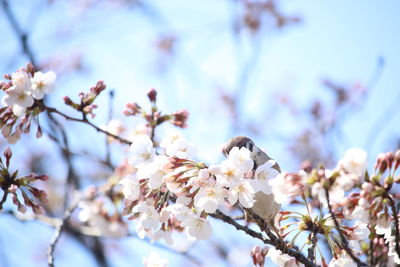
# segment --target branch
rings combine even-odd
[[[73,225],[67,221],[64,221],[64,219],[56,218],[44,215],[32,214],[33,217],[21,216],[13,210],[9,210],[4,212],[4,214],[8,214],[12,216],[16,219],[21,222],[40,222],[49,226],[57,228],[62,224],[63,229],[62,230],[76,238],[85,236],[90,237],[102,237],[115,238],[110,236],[102,236],[98,228],[82,225]],[[158,243],[154,243],[148,238],[144,239],[138,238],[137,233],[129,233],[125,236],[118,237],[121,238],[125,238],[132,237],[136,238],[141,241],[146,242],[166,251],[185,257],[196,265],[201,266],[201,262],[187,251],[180,252],[162,244]]]
[[[88,120],[87,119],[83,119],[75,118],[65,114],[58,110],[54,108],[46,106],[43,104],[42,108],[43,108],[49,113],[55,113],[63,117],[68,120],[78,122],[80,122],[88,125],[95,129],[97,131],[102,133],[119,141],[124,144],[130,145],[133,143],[132,142],[128,140],[113,134],[107,131],[102,129],[94,124]]]
[[[261,217],[255,213],[250,209],[245,209],[248,213],[260,228],[262,231],[266,233],[270,240],[270,241],[274,247],[282,252],[282,253],[287,254],[293,257],[298,261],[302,263],[307,267],[315,267],[316,265],[311,261],[304,256],[296,247],[294,248],[290,248],[286,242],[274,235],[271,231],[267,222]]]
[[[248,235],[254,238],[261,240],[263,243],[271,245],[274,245],[271,241],[265,238],[264,238],[262,234],[251,229],[238,223],[233,219],[230,216],[226,215],[220,211],[218,210],[214,213],[209,215],[215,218],[219,219],[235,227],[237,230],[245,232]]]
[[[23,52],[34,66],[37,66],[34,54],[31,49],[28,43],[28,34],[24,31],[23,31],[16,18],[14,14],[10,8],[9,3],[7,0],[1,0],[1,4],[5,14],[13,30],[17,36],[21,45]]]
[[[398,215],[396,209],[395,203],[392,197],[388,194],[387,195],[388,200],[389,198],[389,203],[391,208],[395,223],[395,246],[396,252],[400,258],[400,237],[399,224]]]
[[[66,210],[63,217],[61,221],[58,222],[55,231],[48,248],[48,266],[50,267],[54,267],[54,253],[55,247],[60,237],[65,224],[67,220],[68,220],[72,213],[76,208],[78,204],[77,200],[71,207]]]
[[[331,215],[334,222],[336,228],[339,234],[341,240],[343,244],[342,247],[346,252],[358,266],[368,266],[367,264],[363,262],[358,258],[354,255],[350,248],[349,248],[347,240],[341,230],[338,222],[334,213],[333,212],[332,207],[330,203],[330,201],[328,189],[325,188],[325,193],[328,205],[329,211]]]
[[[315,250],[317,243],[318,239],[317,238],[317,232],[316,234],[315,229],[312,230],[310,240],[311,241],[311,245],[308,249],[308,259],[312,262],[316,261],[315,260]]]
[[[0,202],[0,212],[3,208],[3,206],[7,199],[8,194],[8,190],[4,190],[3,196]]]

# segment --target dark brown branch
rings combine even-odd
[[[395,246],[396,252],[400,259],[400,234],[399,225],[398,214],[396,208],[395,203],[392,197],[388,194],[387,193],[387,198],[388,198],[392,213],[393,218],[394,216],[395,228]]]
[[[235,227],[237,230],[245,232],[248,235],[252,237],[260,240],[264,243],[266,244],[273,245],[273,243],[269,240],[265,238],[264,238],[262,234],[251,229],[238,223],[233,219],[230,216],[226,215],[220,211],[218,210],[214,213],[209,215],[215,218],[219,219]]]
[[[113,134],[97,126],[88,120],[86,119],[81,119],[72,117],[61,112],[56,109],[51,107],[43,106],[44,109],[49,113],[54,113],[59,115],[63,117],[68,120],[73,121],[80,122],[88,125],[95,129],[97,131],[102,133],[119,141],[124,144],[130,145],[133,143],[132,142],[123,138]]]
[[[263,218],[259,216],[250,209],[246,209],[246,210],[250,216],[256,223],[260,228],[262,231],[266,233],[269,239],[274,247],[279,250],[283,253],[293,257],[298,261],[302,263],[307,267],[315,267],[316,265],[308,259],[295,247],[293,248],[289,247],[287,243],[283,240],[274,235],[270,229],[268,224]]]
[[[317,233],[314,228],[310,235],[311,246],[308,249],[308,259],[312,262],[316,261],[315,260],[315,250],[317,243],[318,239],[317,238]]]
[[[71,207],[66,210],[62,219],[57,225],[55,229],[55,231],[48,248],[48,266],[50,267],[54,267],[54,253],[55,247],[60,237],[65,224],[77,206],[77,202],[70,206]]]
[[[349,248],[347,240],[344,235],[340,228],[339,224],[331,206],[330,201],[328,189],[325,189],[326,200],[327,200],[329,211],[332,218],[334,222],[336,228],[339,234],[340,239],[343,244],[342,243],[342,247],[346,252],[358,266],[368,266],[367,264],[363,262],[353,254],[352,250]]]
[[[7,199],[8,194],[8,190],[6,190],[3,192],[3,196],[0,202],[0,212],[3,208],[3,206]]]

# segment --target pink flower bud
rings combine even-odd
[[[151,102],[154,103],[156,102],[157,91],[153,88],[147,93],[147,95],[148,97]]]
[[[188,118],[189,114],[186,110],[180,110],[182,111],[178,111],[173,114],[174,118],[172,122],[172,124],[181,128],[186,128],[187,126],[186,122]]]
[[[35,72],[35,68],[31,62],[30,61],[27,65],[26,69],[29,74],[33,77]]]
[[[68,105],[72,105],[73,103],[73,102],[68,96],[64,96],[63,99],[65,104]]]
[[[395,159],[395,167],[393,168],[397,169],[400,165],[400,149],[398,149],[395,153],[394,157]]]

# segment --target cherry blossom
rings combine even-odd
[[[363,176],[366,170],[367,166],[367,154],[363,149],[357,148],[351,148],[346,151],[343,158],[339,161],[338,166],[343,169],[347,172],[351,174],[354,174],[359,177]]]
[[[137,167],[146,163],[151,163],[155,155],[155,151],[153,147],[153,144],[149,137],[144,135],[142,136],[138,136],[135,140],[130,147],[130,149],[131,157],[129,158],[129,162],[132,166]]]
[[[238,147],[233,147],[230,151],[228,157],[228,158],[233,164],[233,165],[243,173],[247,173],[253,169],[254,163],[250,156],[251,152],[247,149],[243,147],[239,149]]]
[[[271,194],[272,190],[270,184],[269,185],[269,180],[275,177],[280,173],[272,167],[275,163],[275,161],[270,160],[265,163],[261,165],[256,169],[254,177],[254,180],[251,181],[251,183],[256,192],[260,191],[264,193],[265,194]]]
[[[31,79],[32,89],[32,97],[39,100],[43,98],[45,94],[49,94],[53,92],[55,87],[54,83],[56,78],[56,74],[55,73],[51,71],[44,73],[40,71],[37,71]]]
[[[160,257],[156,252],[152,252],[149,256],[143,258],[143,263],[144,267],[168,267],[168,260]]]
[[[152,230],[156,230],[159,228],[160,224],[160,218],[159,214],[154,207],[154,206],[145,202],[141,202],[131,210],[135,213],[139,213],[138,224],[137,228],[141,228]]]
[[[239,200],[240,204],[244,207],[246,208],[250,208],[254,205],[255,199],[254,200],[255,195],[255,191],[254,189],[248,181],[244,181],[230,188],[228,199],[229,203],[233,205]]]
[[[229,160],[225,160],[219,165],[213,165],[209,167],[210,172],[216,175],[217,182],[222,186],[228,186],[228,187],[239,182],[240,182],[243,177],[244,173],[236,167],[236,166],[232,161],[228,159]]]
[[[214,213],[222,203],[224,200],[224,193],[222,189],[222,188],[217,185],[215,186],[209,186],[201,187],[199,191],[196,195],[194,199],[194,203],[195,207],[199,209],[199,211],[203,211],[203,210],[208,213]]]
[[[268,257],[275,263],[279,266],[282,267],[293,267],[304,266],[303,264],[299,264],[297,263],[295,258],[281,252],[281,251],[274,248],[270,248],[267,253],[266,257]]]
[[[139,198],[140,192],[140,185],[138,180],[136,176],[135,175],[131,175],[124,178],[120,181],[120,183],[123,187],[122,188],[122,192],[125,198],[131,201],[137,200]]]
[[[212,231],[211,227],[207,221],[203,218],[200,217],[196,215],[195,215],[188,218],[184,221],[181,224],[181,226],[185,227],[185,230],[189,238],[195,240],[205,240],[209,239],[212,233]]]
[[[339,256],[338,258],[332,258],[332,260],[330,261],[328,266],[331,267],[357,267],[357,264],[348,256],[346,252],[343,251]]]

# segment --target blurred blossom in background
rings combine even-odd
[[[111,94],[104,93],[97,99],[94,122],[117,134],[123,133],[131,139],[139,132],[143,132],[143,122],[122,115],[128,102],[147,103],[146,94],[151,87],[157,89],[157,99],[160,109],[167,113],[185,109],[189,112],[188,128],[181,131],[188,141],[197,145],[199,159],[209,163],[222,159],[221,146],[231,137],[237,135],[249,136],[278,162],[283,170],[297,170],[302,166],[316,167],[321,161],[331,168],[349,147],[359,147],[368,151],[368,159],[373,162],[378,152],[395,150],[400,147],[400,116],[397,104],[400,100],[399,1],[374,1],[224,0],[183,1],[177,0],[46,0],[0,0],[0,67],[1,73],[9,73],[26,64],[33,57],[36,64],[46,71],[52,70],[57,74],[56,91],[46,100],[53,105],[61,107],[67,112],[71,112],[63,103],[63,96],[77,96],[79,92],[85,91],[98,81],[103,80]],[[46,260],[43,253],[53,231],[41,223],[16,222],[13,218],[2,216],[0,222],[3,233],[0,237],[0,266],[42,266]],[[251,239],[238,235],[229,235],[222,222],[217,222],[211,241],[197,243],[190,253],[196,260],[192,261],[160,248],[158,253],[175,266],[194,266],[196,261],[208,266],[251,266],[251,258],[242,255],[252,247]],[[24,163],[26,172],[41,170],[53,177],[49,199],[56,206],[63,201],[58,195],[63,189],[66,169],[61,158],[46,158],[46,154],[58,149],[46,136],[32,143],[34,137],[24,136],[21,141],[26,147],[22,150],[15,147],[13,153]],[[128,237],[121,240],[110,238],[104,240],[112,266],[136,266],[142,263],[142,257],[154,250],[151,245],[134,237]],[[84,154],[105,154],[105,138],[84,125],[66,123],[72,150]],[[63,236],[59,245],[59,266],[96,266],[96,261],[71,237]],[[111,173],[87,159],[76,157],[74,162],[80,175],[89,177],[83,186],[104,181]],[[26,34],[31,55],[27,55],[5,10],[6,2],[17,20],[22,34]],[[119,164],[124,148],[118,145],[112,148],[112,161]],[[162,126],[155,134],[160,141],[169,128]],[[193,245],[187,241],[174,245],[178,251]],[[234,251],[228,246],[240,242]],[[1,138],[0,145],[3,150],[6,144]],[[32,243],[24,239],[31,235]]]

